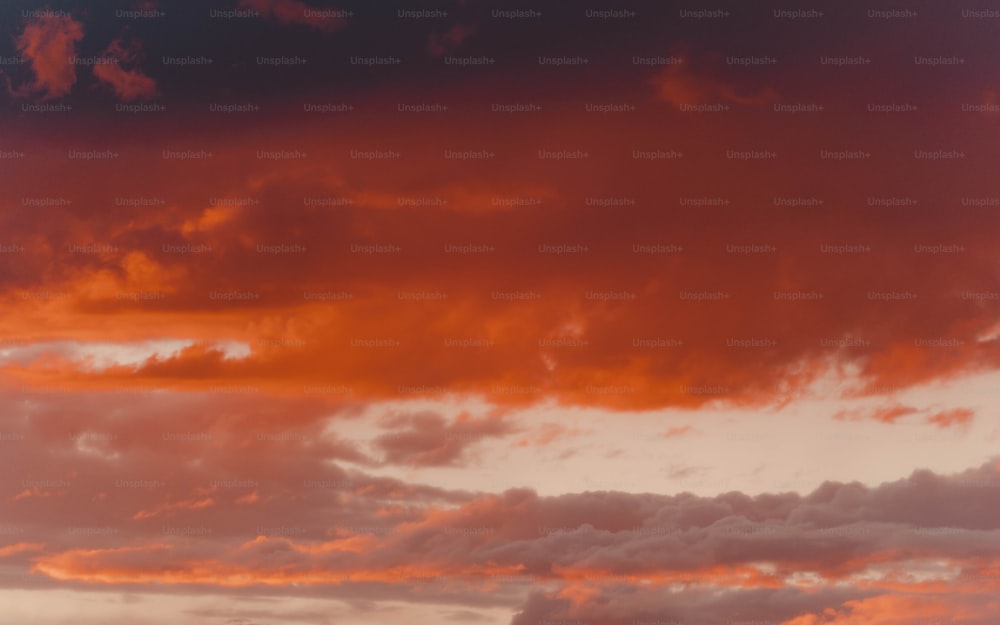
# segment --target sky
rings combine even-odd
[[[441,625],[995,625],[1000,609],[1000,180],[1000,5],[990,2],[879,4],[713,2],[530,3],[277,0],[6,0],[0,14],[0,625]]]

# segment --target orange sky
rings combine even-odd
[[[0,15],[0,483],[0,598],[14,622],[241,623],[722,623],[926,625],[931,622],[987,625],[997,613],[1000,358],[996,42],[990,16],[955,6],[874,12],[832,5],[794,14],[724,3],[693,16],[684,7],[641,2],[616,14],[583,7],[496,7],[458,0],[439,7],[323,5],[295,0],[200,3],[59,2],[41,7],[17,0]]]

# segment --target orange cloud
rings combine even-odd
[[[766,203],[788,179],[799,180],[829,204],[858,202],[853,186],[923,185],[926,179],[861,169],[851,188],[803,160],[787,161],[766,175],[725,159],[725,147],[766,141],[791,149],[798,138],[777,115],[735,124],[735,136],[657,125],[643,110],[632,121],[655,142],[699,145],[700,160],[679,173],[665,211],[660,169],[629,166],[627,193],[606,167],[625,150],[617,137],[596,135],[587,141],[594,158],[571,163],[523,157],[546,145],[569,145],[594,118],[583,110],[549,118],[527,117],[517,131],[445,113],[427,116],[417,132],[407,115],[358,120],[344,128],[325,118],[266,117],[265,126],[238,126],[225,135],[179,130],[165,120],[149,118],[144,127],[151,144],[171,148],[197,144],[213,155],[206,166],[160,158],[160,149],[136,147],[109,128],[106,141],[128,155],[115,165],[115,194],[166,196],[156,210],[95,211],[112,199],[67,158],[11,164],[10,197],[28,196],[45,184],[75,204],[47,209],[50,220],[21,220],[13,210],[0,213],[4,236],[30,242],[24,253],[0,258],[12,278],[0,295],[0,332],[36,340],[133,341],[168,335],[200,346],[221,338],[252,346],[246,358],[226,358],[207,347],[103,369],[36,351],[0,364],[1,373],[21,383],[104,389],[132,382],[202,390],[225,381],[286,394],[314,384],[343,384],[365,400],[465,393],[510,406],[544,402],[635,409],[726,403],[747,406],[779,405],[821,375],[901,388],[1000,366],[1000,341],[977,339],[996,325],[995,301],[962,299],[962,290],[989,291],[997,252],[989,238],[998,216],[991,211],[969,212],[962,221],[929,214],[922,220],[872,220],[867,213],[816,211],[768,206],[783,219],[761,220],[751,210],[682,207],[679,198],[703,197],[706,183],[695,173],[705,166],[733,184],[720,194],[744,208]],[[918,241],[930,227],[970,250],[941,263],[922,253],[901,262],[893,241]],[[488,164],[446,159],[440,146],[461,147],[467,136],[495,151]],[[823,253],[820,247],[862,237],[875,247],[870,253]],[[295,160],[258,159],[258,148],[285,144],[309,155]],[[400,151],[401,159],[370,161],[350,157],[350,149],[380,147]],[[631,221],[586,199],[606,200],[629,194]],[[116,253],[75,255],[66,249],[81,242],[116,245]],[[726,246],[758,242],[773,245],[778,253],[731,253]],[[956,337],[956,345],[931,348],[914,342],[919,337]],[[778,301],[778,293],[822,293],[819,301]],[[913,193],[952,187],[946,172]],[[920,293],[906,301],[872,299],[883,291]],[[578,246],[579,253],[539,253],[542,244]],[[770,347],[731,345],[753,337],[774,340]],[[837,142],[835,130],[820,126],[815,141]],[[294,253],[262,253],[257,247],[299,246]],[[212,299],[217,294],[250,293],[253,299]],[[904,417],[891,411],[870,417],[892,422]],[[338,200],[334,207],[305,203],[309,199]],[[862,337],[868,344],[839,344],[843,337]],[[400,249],[389,254],[373,250],[386,242]],[[321,138],[334,130],[341,139],[335,146]],[[444,91],[442,99],[461,101],[461,93]],[[424,132],[441,138],[430,148]],[[211,122],[195,116],[191,127]]]
[[[688,425],[682,426],[675,426],[669,428],[661,435],[666,438],[670,438],[682,436],[688,434],[692,432],[692,426]]]
[[[903,417],[917,413],[917,409],[909,406],[899,405],[892,405],[869,409],[845,410],[837,413],[834,418],[840,420],[872,420],[888,424],[894,423]]]
[[[874,625],[913,625],[940,622],[985,623],[989,612],[983,612],[983,602],[975,601],[979,606],[965,606],[963,601],[951,601],[947,598],[898,595],[886,595],[847,601],[841,609],[829,608],[818,614],[803,615],[782,622],[782,625],[853,625],[857,623],[866,623]],[[992,599],[987,603],[995,609],[1000,603]]]
[[[40,551],[44,549],[44,544],[36,543],[27,543],[21,542],[6,546],[0,548],[0,558],[23,553],[28,552]]]
[[[957,408],[951,410],[940,412],[927,417],[927,422],[932,423],[943,429],[954,427],[968,426],[971,423],[976,412],[966,408]]]

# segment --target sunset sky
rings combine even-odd
[[[697,2],[527,3],[279,0],[5,0],[0,7],[0,625],[997,625],[1000,612],[1000,7],[996,2],[814,3]]]

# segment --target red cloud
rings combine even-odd
[[[156,95],[157,91],[155,81],[138,70],[126,68],[135,64],[138,56],[139,46],[135,42],[125,45],[121,39],[115,39],[105,50],[102,56],[117,60],[117,63],[95,65],[93,69],[94,76],[100,81],[111,86],[117,96],[121,99],[127,101],[138,99],[147,99]]]
[[[431,56],[440,57],[460,46],[469,36],[476,32],[476,27],[459,24],[455,24],[449,29],[442,33],[437,32],[431,33],[428,43],[428,51]]]
[[[998,219],[996,211],[967,212],[962,221],[931,213],[922,220],[872,220],[864,213],[773,209],[790,219],[761,220],[750,210],[660,210],[664,193],[658,170],[630,167],[629,193],[635,202],[627,223],[605,208],[583,205],[584,197],[611,198],[623,190],[605,159],[543,166],[522,155],[579,134],[585,111],[553,119],[527,118],[516,134],[496,124],[477,124],[476,141],[498,147],[490,167],[457,166],[432,149],[406,116],[365,119],[341,128],[317,118],[307,129],[280,116],[267,117],[269,132],[310,155],[301,161],[263,161],[254,157],[262,141],[248,132],[209,136],[150,118],[144,127],[152,147],[135,146],[110,127],[107,144],[135,156],[116,163],[116,193],[168,198],[160,209],[134,212],[89,210],[111,201],[107,189],[91,183],[71,160],[25,161],[7,183],[10,198],[30,196],[48,182],[74,205],[48,210],[49,220],[19,219],[15,210],[0,211],[4,236],[30,243],[23,254],[0,257],[8,300],[0,303],[5,332],[37,339],[73,337],[77,342],[145,340],[151,331],[192,341],[237,340],[255,347],[246,359],[190,350],[156,361],[95,371],[65,360],[5,361],[3,374],[21,382],[100,388],[136,381],[197,389],[221,383],[255,385],[281,392],[326,382],[350,386],[360,399],[430,394],[472,394],[506,405],[543,402],[639,409],[724,402],[746,405],[779,405],[821,376],[897,389],[1000,366],[1000,341],[978,339],[996,326],[995,302],[962,299],[962,290],[995,291],[991,271],[1000,257],[990,238]],[[751,174],[724,158],[725,146],[754,143],[766,132],[779,147],[794,148],[797,138],[776,115],[734,126],[735,137],[681,126],[666,128],[636,110],[637,121],[661,140],[704,146],[706,160],[677,179],[675,203],[710,189],[693,172],[709,165],[734,183],[724,194],[736,206],[761,206],[791,179],[809,180],[809,194],[844,206],[858,201],[858,190],[915,184],[913,194],[938,200],[934,190],[956,188],[951,172],[900,179],[895,171],[859,170],[850,187],[841,176],[817,173],[807,160],[789,160],[776,170]],[[945,263],[923,253],[902,263],[892,241],[921,241],[929,229],[968,247]],[[195,144],[215,155],[205,168],[159,158],[159,150]],[[445,116],[428,116],[421,129],[440,134],[443,145],[461,145],[464,130]],[[350,159],[345,146],[394,148],[404,154],[400,160],[372,163]],[[564,242],[589,246],[587,254],[539,255],[536,244]],[[305,253],[275,256],[256,252],[255,243],[300,243]],[[82,242],[111,243],[118,254],[68,254],[66,246]],[[773,243],[780,254],[729,254],[730,243]],[[260,300],[224,302],[208,299],[219,288],[260,293]],[[871,243],[871,253],[831,254],[820,250],[839,241]],[[621,155],[617,139],[597,135],[588,140],[594,154]],[[823,291],[821,301],[777,301],[774,291]],[[395,243],[399,254],[354,254],[355,244]],[[207,198],[258,197],[260,206],[208,205]],[[931,348],[916,344],[913,337],[959,337],[953,347]],[[728,339],[770,337],[773,347],[730,347]],[[355,346],[351,341],[374,337],[400,339],[399,347]],[[920,293],[910,301],[884,301],[871,297],[884,291]],[[398,293],[447,293],[444,300],[403,301]],[[336,208],[303,205],[303,197],[346,199]],[[162,301],[133,301],[116,293],[164,292]],[[541,348],[539,338],[580,338],[580,344]],[[666,327],[677,341],[636,346],[636,340],[660,336]],[[404,199],[448,200],[414,209],[399,209]],[[446,339],[479,339],[473,349],[446,347]],[[348,299],[319,301],[304,294],[346,292]],[[163,253],[164,247],[197,247],[203,254]],[[857,337],[867,345],[838,346],[839,337]],[[334,147],[322,137],[335,130],[343,140]],[[35,299],[35,293],[66,293],[64,298]],[[890,422],[904,417],[890,411],[877,417]],[[835,129],[816,129],[833,144]],[[292,220],[282,207],[301,207]],[[651,245],[667,252],[638,253]],[[349,348],[350,358],[328,357]],[[521,293],[537,299],[504,299]]]
[[[329,7],[319,8],[313,7],[297,0],[241,0],[241,7],[259,12],[265,16],[271,17],[283,23],[304,25],[325,31],[335,30],[345,25],[345,19],[338,17],[325,17],[322,12],[337,11]]]
[[[42,99],[47,100],[68,95],[76,81],[75,67],[71,60],[76,56],[76,43],[83,39],[84,33],[82,23],[64,15],[45,15],[28,20],[22,33],[16,40],[17,49],[30,65],[35,77],[34,81],[14,91],[15,95],[22,96],[42,92]]]
[[[778,100],[780,95],[772,88],[763,88],[743,90],[725,79],[716,76],[717,70],[708,63],[698,62],[690,55],[682,54],[683,62],[668,65],[649,81],[656,87],[659,99],[677,106],[687,105],[731,103],[750,106],[763,106]]]

